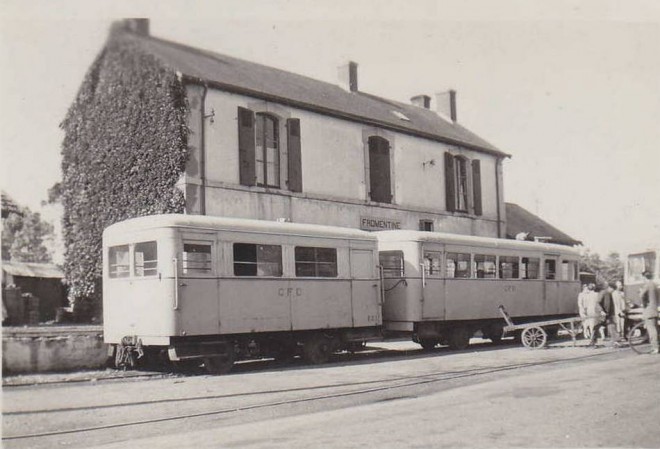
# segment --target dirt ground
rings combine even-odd
[[[409,343],[390,343],[388,351],[400,351],[403,355],[330,364],[322,367],[297,366],[285,369],[264,369],[223,376],[199,376],[180,379],[155,379],[103,384],[5,388],[3,406],[5,436],[32,430],[66,428],[74,414],[59,415],[52,410],[90,406],[85,413],[89,422],[111,422],[119,417],[103,410],[110,404],[143,399],[164,401],[162,407],[125,408],[119,415],[123,420],[232,407],[237,412],[174,420],[165,423],[58,436],[3,441],[3,447],[101,447],[108,448],[145,447],[174,448],[300,448],[323,447],[335,448],[519,447],[660,447],[660,387],[658,383],[660,356],[639,356],[626,349],[571,347],[567,344],[533,352],[513,345],[497,348],[476,346],[468,351],[423,353]],[[414,383],[362,394],[343,394],[320,399],[319,386],[387,379],[417,379]],[[201,396],[212,398],[192,404],[178,402],[168,409],[167,400]],[[272,394],[279,389],[309,388],[309,391]],[[267,400],[279,405],[250,408]],[[248,395],[256,391],[269,391],[262,395]],[[492,367],[512,367],[488,372]],[[436,373],[445,373],[441,382]],[[235,398],[234,393],[247,394]]]

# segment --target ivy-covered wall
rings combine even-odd
[[[116,222],[132,217],[162,213],[180,213],[184,211],[184,195],[175,185],[185,169],[187,154],[186,98],[184,86],[174,70],[165,66],[153,56],[143,51],[138,43],[132,40],[130,34],[113,33],[88,72],[75,100],[61,126],[65,132],[62,153],[65,259],[64,271],[74,309],[93,309],[96,315],[100,314],[102,263],[102,233],[104,228]]]

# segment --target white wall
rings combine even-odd
[[[192,161],[205,160],[206,186],[206,214],[236,216],[266,219],[285,217],[296,221],[313,222],[359,226],[359,218],[332,216],[329,211],[319,217],[308,212],[319,213],[319,201],[300,201],[299,198],[345,203],[339,209],[386,217],[403,216],[408,228],[417,229],[419,218],[433,218],[437,230],[492,236],[496,235],[497,206],[495,172],[496,160],[494,156],[426,139],[386,130],[379,130],[367,125],[213,89],[208,89],[205,101],[204,135],[206,151],[203,159],[199,153],[201,145],[200,104],[191,101],[190,127],[192,131],[190,142]],[[303,194],[293,194],[285,189],[279,190],[239,186],[239,171],[237,108],[241,106],[257,111],[266,111],[281,117],[280,138],[282,177],[286,178],[286,134],[283,123],[290,117],[300,119],[302,156]],[[481,159],[481,172],[483,215],[453,214],[445,211],[444,155],[446,151],[472,159]],[[392,206],[384,206],[368,201],[368,154],[366,150],[366,138],[376,132],[388,139],[391,145],[391,167],[394,197]],[[189,212],[198,213],[200,175],[194,167],[188,169],[185,181],[189,195]],[[189,92],[195,99],[200,97],[200,87],[191,86]],[[295,207],[291,202],[291,196],[296,198]],[[328,204],[323,204],[320,209],[328,208]]]

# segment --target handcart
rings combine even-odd
[[[499,305],[500,312],[507,324],[503,329],[504,336],[505,334],[516,331],[521,331],[521,342],[526,348],[533,349],[539,349],[545,347],[548,341],[548,327],[560,328],[567,332],[572,338],[573,346],[576,346],[576,336],[582,332],[582,317],[572,317],[520,324],[514,323],[503,305]]]

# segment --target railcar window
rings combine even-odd
[[[571,281],[578,279],[577,274],[577,263],[574,261],[570,261],[562,260],[562,279]]]
[[[182,264],[182,269],[184,274],[197,273],[205,273],[207,274],[212,272],[212,245],[210,244],[184,243],[183,247]]]
[[[282,248],[278,245],[264,245],[241,243],[233,243],[234,269],[234,275],[239,276],[265,276],[282,277]]]
[[[539,279],[539,275],[540,259],[538,258],[531,258],[523,257],[521,266],[522,278],[525,279]]]
[[[458,253],[447,253],[446,268],[446,278],[471,278],[470,259],[470,254]]]
[[[143,242],[135,244],[134,257],[134,275],[141,277],[157,275],[158,266],[157,265],[157,243],[153,240],[148,242]]]
[[[499,274],[501,279],[519,279],[519,258],[514,256],[499,256]]]
[[[435,252],[424,252],[424,266],[425,274],[429,276],[439,277],[442,275],[441,270],[441,253]]]
[[[497,273],[496,256],[492,255],[475,255],[474,257],[476,272],[476,277],[486,279],[497,279]]]
[[[337,250],[333,248],[303,247],[295,247],[295,268],[297,277],[337,277]]]
[[[545,273],[545,279],[552,280],[556,279],[556,261],[552,259],[546,259],[544,263]]]
[[[128,277],[130,272],[129,265],[129,245],[113,246],[109,248],[109,278],[121,278]]]
[[[400,278],[404,277],[404,266],[403,253],[400,251],[384,251],[379,253],[379,262],[383,270],[383,274],[384,278]]]
[[[642,273],[647,270],[653,274],[655,273],[656,256],[653,252],[634,255],[630,255],[628,259],[628,269],[629,281],[636,282],[640,282],[644,280]]]

